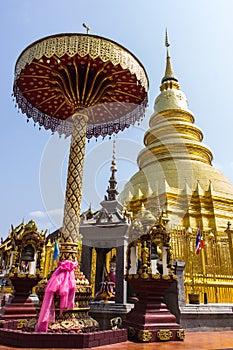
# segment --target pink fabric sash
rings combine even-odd
[[[58,263],[58,267],[53,273],[50,279],[47,284],[43,301],[38,321],[36,327],[36,332],[47,332],[48,328],[48,323],[56,321],[55,320],[54,293],[58,293],[60,296],[60,315],[65,310],[69,310],[74,308],[74,302],[76,287],[75,277],[74,270],[77,266],[77,262],[73,262],[67,259],[66,261]]]

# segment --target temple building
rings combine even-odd
[[[211,150],[202,142],[203,134],[199,127],[195,125],[195,117],[188,107],[188,102],[185,94],[181,91],[178,80],[174,73],[170,56],[168,36],[166,34],[166,42],[167,52],[165,73],[160,85],[160,93],[155,100],[153,113],[150,118],[149,129],[145,134],[144,139],[145,148],[139,153],[137,160],[139,170],[129,180],[120,196],[121,203],[126,203],[128,211],[132,213],[132,219],[137,220],[140,216],[141,211],[147,209],[157,218],[159,212],[165,211],[169,219],[168,226],[170,231],[173,259],[185,261],[185,293],[187,302],[189,294],[199,294],[201,302],[206,301],[217,303],[232,303],[233,291],[233,282],[232,271],[233,265],[232,242],[232,233],[230,226],[233,216],[233,187],[227,178],[217,169],[212,164],[213,156]],[[200,252],[196,252],[196,238],[198,229],[200,231],[204,244]]]

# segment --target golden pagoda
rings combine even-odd
[[[154,103],[154,111],[150,118],[149,129],[145,134],[144,139],[145,148],[139,153],[137,160],[139,168],[138,172],[134,174],[126,185],[120,197],[122,203],[126,203],[128,211],[132,213],[133,219],[139,217],[142,208],[149,210],[155,216],[162,212],[166,212],[169,220],[168,226],[170,233],[173,255],[173,259],[185,261],[185,295],[187,300],[188,294],[195,293],[200,295],[201,303],[207,298],[209,302],[218,303],[230,303],[233,299],[233,273],[232,232],[229,227],[233,217],[233,187],[227,178],[217,169],[212,164],[212,151],[202,142],[203,134],[199,127],[195,125],[195,119],[193,114],[188,108],[188,102],[186,96],[180,89],[179,83],[174,73],[170,56],[168,35],[166,31],[166,41],[167,53],[165,74],[161,81],[160,92]],[[196,235],[199,228],[204,241],[204,247],[198,255],[195,251],[196,243]]]

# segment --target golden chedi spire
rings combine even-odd
[[[168,32],[166,28],[165,43],[166,48],[167,46],[167,52],[166,65],[165,74],[161,82],[162,83],[161,88],[160,86],[161,91],[165,90],[168,85],[167,83],[169,82],[170,87],[173,87],[179,89],[178,79],[175,76],[173,69],[171,60],[169,46],[170,48],[170,41],[169,43]]]
[[[122,202],[127,203],[127,210],[133,213],[133,220],[140,217],[141,203],[156,217],[158,199],[162,209],[165,205],[169,221],[169,226],[173,255],[173,259],[185,261],[185,292],[187,296],[197,290],[201,294],[207,293],[209,302],[231,303],[233,296],[233,284],[232,271],[233,265],[232,242],[232,236],[225,231],[229,222],[233,222],[233,187],[227,178],[216,168],[212,164],[212,151],[202,142],[203,134],[199,127],[195,125],[195,119],[193,113],[189,110],[186,95],[181,91],[171,63],[168,36],[166,32],[166,42],[167,52],[165,74],[161,81],[160,93],[155,101],[154,109],[149,122],[149,128],[144,137],[145,148],[140,152],[137,159],[139,170],[130,179],[120,197]],[[195,252],[196,237],[197,227],[201,230],[205,246],[201,259]],[[225,285],[221,284],[225,277],[227,281]],[[132,194],[131,198],[127,198],[128,193]],[[140,197],[137,190],[140,185]],[[212,284],[216,286],[213,292]]]
[[[221,172],[212,165],[213,156],[211,151],[203,142],[203,133],[199,127],[195,124],[195,117],[188,107],[188,102],[185,94],[181,91],[171,63],[170,45],[166,31],[166,46],[167,50],[165,72],[161,82],[160,93],[155,100],[154,107],[154,111],[150,117],[149,128],[144,137],[144,143],[145,147],[139,154],[137,159],[139,170],[130,180],[126,185],[120,197],[123,202],[129,203],[128,208],[136,214],[139,210],[140,204],[140,198],[137,198],[136,190],[140,183],[140,187],[144,200],[147,199],[147,208],[153,211],[156,207],[155,199],[158,194],[162,208],[167,197],[168,203],[168,212],[170,215],[170,223],[173,224],[185,225],[187,215],[183,213],[188,209],[183,207],[187,205],[190,197],[183,202],[183,194],[185,188],[190,188],[190,196],[195,190],[198,182],[203,191],[208,191],[210,181],[211,181],[214,193],[222,193],[223,197],[233,197],[233,189],[230,183]],[[224,226],[223,219],[225,214],[221,212],[217,218],[206,212],[205,217],[201,222],[207,227],[215,227],[220,223]],[[194,210],[191,217],[187,218],[189,225],[196,227],[199,225],[201,213]],[[129,192],[129,188],[133,196],[131,200],[126,197]],[[164,187],[164,179],[166,179],[167,187]],[[172,195],[172,201],[169,200]],[[153,192],[149,194],[149,190]]]
[[[166,58],[165,73],[162,79],[160,88],[161,94],[157,98],[155,102],[155,111],[158,112],[168,109],[179,109],[188,110],[188,102],[186,97],[184,93],[180,90],[180,86],[178,80],[178,79],[175,75],[172,64],[170,52],[170,44],[167,29],[166,31],[165,40],[165,44],[167,53],[166,54]]]
[[[148,157],[148,152],[153,154],[157,160],[162,161],[170,159],[175,160],[182,160],[186,159],[199,161],[211,165],[213,156],[211,151],[207,146],[202,143],[203,138],[203,134],[199,127],[194,124],[195,119],[192,113],[188,108],[188,102],[186,96],[180,89],[177,78],[175,76],[171,61],[169,48],[170,44],[168,38],[167,30],[165,40],[167,51],[165,74],[162,80],[160,88],[161,92],[155,101],[154,112],[150,119],[150,128],[146,133],[144,139],[144,143],[147,148],[141,152],[138,158],[138,163],[140,167],[144,167],[153,159]]]

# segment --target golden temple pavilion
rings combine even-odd
[[[186,302],[190,293],[199,294],[201,303],[207,296],[208,302],[217,303],[231,303],[233,296],[233,259],[231,222],[233,218],[233,187],[227,178],[217,169],[212,164],[213,156],[211,151],[203,142],[203,133],[195,123],[195,117],[188,107],[188,102],[185,94],[181,91],[178,80],[174,73],[170,55],[168,37],[166,33],[166,40],[167,52],[165,73],[161,82],[160,93],[155,100],[153,113],[150,118],[149,129],[144,136],[144,143],[145,147],[139,154],[137,160],[139,170],[134,174],[126,185],[121,195],[121,203],[126,203],[128,211],[132,213],[133,218],[140,217],[140,212],[146,209],[156,216],[159,212],[166,211],[169,221],[168,226],[170,233],[173,255],[173,259],[185,261],[185,288]],[[195,254],[196,242],[196,235],[199,228],[204,241],[204,247],[199,254]]]

